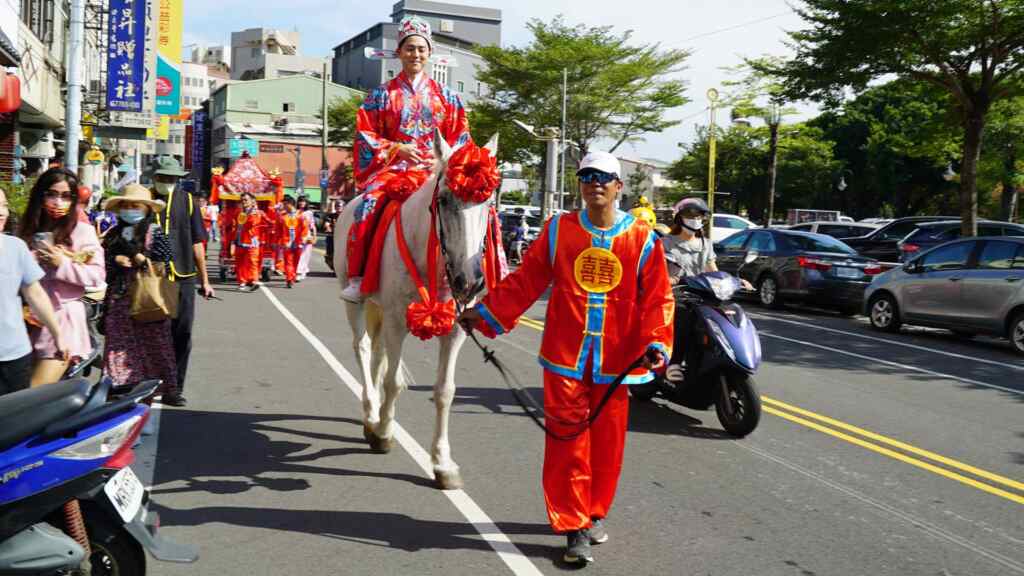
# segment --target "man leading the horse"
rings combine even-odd
[[[572,424],[585,422],[613,381],[643,354],[644,366],[625,377],[623,384],[638,384],[652,380],[651,370],[663,366],[669,357],[673,334],[674,304],[661,245],[649,225],[616,208],[616,201],[622,189],[620,162],[608,152],[592,152],[584,158],[577,173],[586,210],[553,216],[527,252],[520,267],[491,290],[481,303],[461,315],[462,326],[501,334],[512,328],[520,316],[551,286],[539,359],[544,371],[544,407],[547,427],[552,433],[546,439],[543,472],[543,486],[550,524],[556,532],[567,534],[566,562],[583,563],[592,561],[590,546],[608,540],[604,522],[612,503],[621,469],[628,415],[628,389],[618,387],[593,424],[577,436],[564,440],[582,430]]]
[[[433,140],[436,127],[451,147],[461,146],[470,140],[465,110],[459,96],[431,79],[427,67],[432,54],[430,24],[413,16],[401,21],[398,38],[398,54],[403,70],[397,77],[377,88],[368,95],[357,114],[354,177],[357,190],[363,197],[347,240],[348,284],[341,294],[343,299],[357,303],[364,297],[361,287],[375,228],[389,198],[382,186],[385,174],[397,172],[418,172],[429,175],[433,162]]]

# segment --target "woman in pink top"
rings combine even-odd
[[[313,210],[309,208],[307,197],[299,197],[297,203],[297,208],[302,217],[306,222],[309,233],[303,241],[303,248],[297,268],[297,280],[302,281],[308,275],[310,268],[310,261],[313,249],[316,242],[316,222]]]
[[[31,325],[30,332],[34,353],[34,365],[31,383],[32,387],[59,381],[72,359],[85,357],[91,352],[91,348],[84,304],[79,300],[87,287],[99,287],[105,283],[105,260],[102,248],[93,226],[79,221],[77,215],[78,193],[78,180],[74,174],[61,168],[51,168],[42,174],[33,186],[25,213],[21,220],[19,235],[29,246],[45,273],[41,283],[53,304],[63,337],[70,353],[63,358],[49,330],[41,326]],[[29,324],[34,324],[33,319],[28,317]]]

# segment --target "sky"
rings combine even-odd
[[[677,143],[692,141],[696,125],[706,125],[708,120],[706,92],[730,77],[722,68],[741,64],[743,57],[791,54],[785,43],[786,31],[803,28],[802,21],[785,0],[453,0],[452,3],[502,9],[502,42],[504,46],[524,46],[532,40],[526,24],[530,19],[550,20],[561,13],[569,24],[581,23],[590,26],[611,26],[617,31],[632,30],[636,42],[657,42],[667,48],[685,48],[692,51],[686,69],[680,75],[688,84],[686,95],[692,103],[672,111],[668,117],[683,120],[681,124],[662,133],[647,135],[644,143],[619,147],[616,154],[673,161],[682,155]],[[333,47],[378,22],[389,21],[393,0],[210,0],[185,0],[184,44],[201,43],[208,46],[230,43],[230,33],[254,26],[298,31],[302,34],[300,52],[309,56],[329,56]],[[812,108],[803,107],[806,115]]]

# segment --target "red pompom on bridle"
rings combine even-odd
[[[480,147],[471,143],[467,143],[456,151],[448,161],[446,180],[447,185],[454,195],[464,203],[477,204],[487,201],[498,185],[500,175],[497,168],[495,156],[485,147]]]

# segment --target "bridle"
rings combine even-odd
[[[436,230],[431,232],[437,234],[445,272],[445,279],[449,289],[453,288],[453,282],[456,275],[453,271],[448,252],[444,227],[440,212],[441,208],[440,188],[443,175],[439,174],[434,188],[431,205],[431,210],[434,217],[433,220],[436,224]],[[482,274],[476,281],[475,285],[468,295],[467,302],[472,301],[484,288],[484,278]],[[481,240],[479,253],[482,259],[486,257],[487,245],[487,231]],[[466,306],[454,297],[457,313],[461,314]]]

